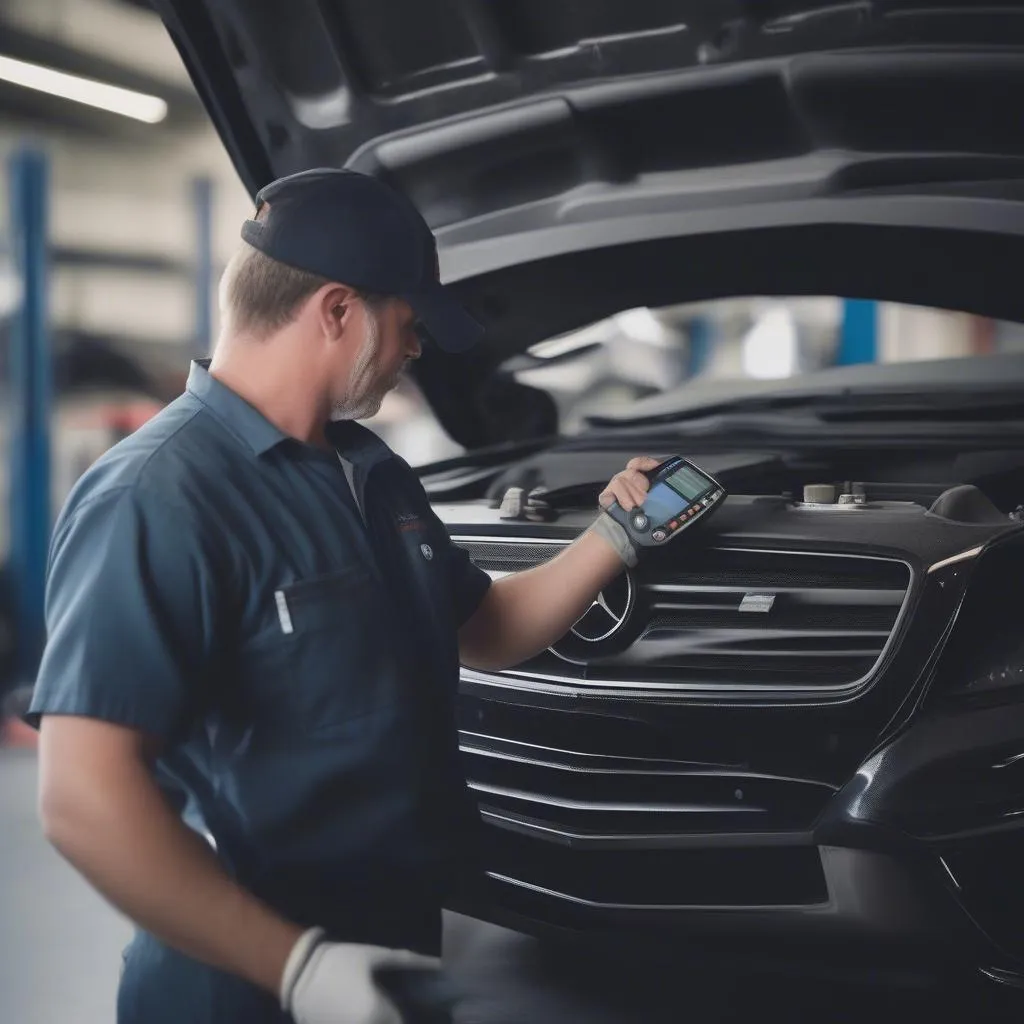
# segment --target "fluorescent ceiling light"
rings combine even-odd
[[[133,91],[0,55],[0,80],[53,95],[152,124],[163,121],[167,114],[167,103],[158,97]]]

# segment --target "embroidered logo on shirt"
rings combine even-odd
[[[399,532],[406,532],[420,530],[424,529],[424,523],[421,517],[412,512],[399,512],[395,514]]]
[[[429,561],[433,559],[433,551],[430,545],[425,543],[420,545],[420,549],[425,559]]]

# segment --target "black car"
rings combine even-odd
[[[159,8],[247,189],[308,166],[347,165],[380,175],[412,197],[438,235],[443,273],[487,326],[487,344],[467,358],[427,352],[414,371],[437,419],[467,454],[420,471],[454,538],[495,575],[547,560],[592,521],[598,491],[631,455],[684,453],[721,481],[731,496],[714,517],[620,578],[553,650],[506,673],[464,672],[460,712],[465,765],[487,826],[489,891],[465,909],[529,932],[593,936],[758,957],[966,969],[1024,987],[1024,573],[1024,359],[1014,356],[845,368],[785,382],[671,389],[561,433],[554,400],[506,371],[510,357],[622,310],[739,296],[841,296],[961,310],[1002,321],[1024,320],[1024,2],[927,0],[514,0],[158,0]],[[513,486],[535,495],[518,519],[502,518],[501,500]]]

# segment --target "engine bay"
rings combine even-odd
[[[575,445],[554,447],[507,465],[489,468],[464,466],[454,471],[435,472],[427,466],[422,479],[433,501],[485,499],[490,508],[498,508],[509,489],[518,487],[555,512],[595,508],[598,494],[635,454],[645,453],[660,459],[682,453],[721,482],[731,495],[753,497],[810,513],[861,517],[867,513],[896,512],[907,504],[948,521],[991,525],[1019,521],[1024,503],[1024,454],[1015,450],[987,450],[958,453],[919,451],[837,451],[833,453],[698,451],[691,444],[677,451],[657,450],[638,441],[634,448],[581,449]]]

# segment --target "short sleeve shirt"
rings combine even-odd
[[[477,820],[459,765],[455,701],[458,678],[457,630],[477,609],[491,581],[451,540],[412,470],[371,431],[355,423],[332,424],[332,453],[290,439],[196,362],[184,394],[133,435],[110,450],[79,480],[55,524],[45,603],[48,637],[28,720],[47,714],[80,714],[139,729],[164,741],[159,770],[169,790],[191,800],[231,874],[297,921],[343,927],[346,905],[355,895],[393,886],[441,886]]]

